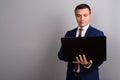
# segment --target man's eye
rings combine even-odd
[[[87,17],[89,15],[85,14],[84,17]]]
[[[76,17],[80,17],[80,15],[76,15]]]

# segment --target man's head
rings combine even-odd
[[[77,6],[76,6],[75,10],[73,11],[75,11],[75,15],[77,22],[80,27],[83,27],[87,25],[88,23],[89,25],[91,15],[91,11],[90,7],[86,4],[81,4]]]

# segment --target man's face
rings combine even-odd
[[[91,15],[88,8],[83,8],[85,9],[77,9],[75,13],[75,15],[77,22],[80,27],[83,27],[87,25],[88,23],[89,25]]]

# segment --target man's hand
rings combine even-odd
[[[80,64],[85,67],[87,67],[91,65],[92,65],[93,61],[91,60],[87,61],[86,56],[83,54],[82,56],[80,55],[77,57],[76,58],[77,61],[73,61],[73,63]]]

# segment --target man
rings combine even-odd
[[[99,74],[98,69],[99,71],[98,67],[104,62],[100,61],[94,62],[91,60],[88,61],[85,56],[86,55],[80,55],[76,57],[76,61],[70,62],[68,62],[67,71],[67,75],[66,80],[99,80]],[[91,10],[89,6],[90,5],[85,4],[81,4],[77,6],[76,6],[75,10],[74,10],[77,23],[78,23],[78,27],[72,30],[67,32],[65,36],[66,37],[78,37],[80,32],[79,29],[82,29],[82,33],[81,37],[85,37],[100,36],[104,36],[103,32],[97,29],[92,27],[89,23],[90,23],[91,14]],[[63,54],[63,51],[62,47],[61,47],[58,53],[58,55],[59,59],[64,61],[63,56],[64,58]],[[77,70],[75,70],[75,65],[77,66]]]

